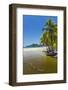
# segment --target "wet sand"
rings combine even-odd
[[[46,53],[42,52],[45,51],[46,51],[46,47],[40,48],[41,47],[37,48],[24,48],[24,52],[23,61],[23,74],[27,74],[25,75],[30,74],[36,74],[49,73],[57,73],[57,59],[55,57],[47,56]]]

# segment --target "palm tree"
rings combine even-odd
[[[41,38],[43,38],[39,40],[41,40],[41,44],[43,39],[43,43],[48,46],[48,49],[49,47],[52,51],[56,48],[57,50],[57,24],[53,23],[51,19],[50,18],[47,22],[47,24],[46,22],[42,30],[44,31],[44,32]]]
[[[48,32],[44,32],[41,38],[40,39],[40,43],[45,46],[45,45],[48,46],[49,42],[49,40],[48,35],[49,37]]]
[[[53,40],[53,46],[57,51],[57,25],[55,24],[53,28],[54,29]]]
[[[43,29],[46,33],[46,30],[49,34],[49,37],[51,41],[50,45],[52,49],[53,49],[52,45],[53,47],[53,38],[54,40],[53,35],[54,34],[53,31],[54,24],[50,18],[47,23],[44,25]]]

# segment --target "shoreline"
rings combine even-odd
[[[45,50],[46,52],[47,47],[33,47],[35,48],[30,47],[32,48],[23,48],[24,51],[38,51],[36,50],[41,51]]]

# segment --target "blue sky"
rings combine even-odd
[[[43,16],[29,15],[23,15],[23,31],[24,43],[24,47],[32,44],[39,44],[40,42],[40,37],[42,34],[42,29],[44,25],[48,20],[49,19],[50,19],[55,23],[57,23],[57,16]]]

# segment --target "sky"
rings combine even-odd
[[[57,23],[57,16],[44,16],[30,15],[23,15],[23,36],[24,40],[23,44],[24,42],[24,47],[25,47],[32,44],[40,44],[40,38],[42,34],[42,29],[45,23],[50,19],[55,23]]]

